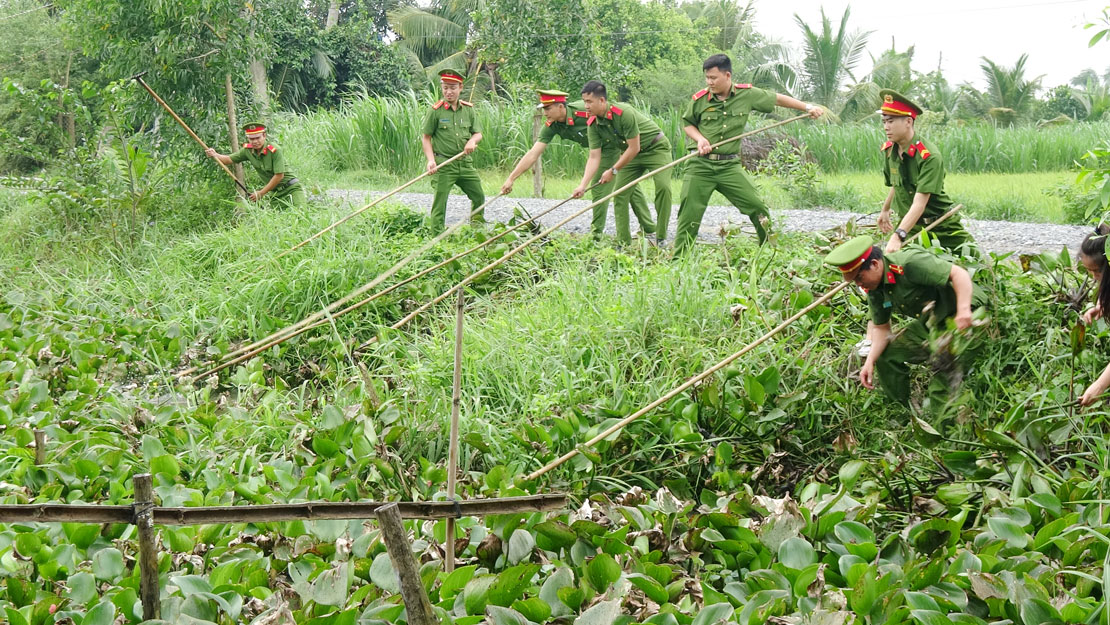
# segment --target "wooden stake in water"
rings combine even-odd
[[[389,555],[400,581],[402,599],[405,605],[410,625],[439,625],[420,577],[417,563],[413,555],[397,504],[392,503],[381,507],[377,511],[377,517]]]
[[[158,557],[158,552],[154,534],[153,514],[154,502],[151,474],[147,473],[134,476],[133,480],[135,492],[134,505],[134,523],[138,529],[139,546],[140,594],[144,620],[159,619],[160,599]]]
[[[459,421],[461,398],[461,383],[462,345],[464,322],[465,290],[460,290],[458,294],[456,313],[453,385],[449,440],[449,467],[447,487],[447,495],[449,500],[454,500],[456,495],[456,486],[458,466],[459,446],[458,438],[459,432]],[[447,572],[452,572],[454,568],[455,518],[447,518],[446,523],[446,543],[445,568]]]

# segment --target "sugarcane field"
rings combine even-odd
[[[987,625],[1110,624],[1110,60],[1108,0],[1001,0],[982,2],[691,0],[0,0],[0,623],[15,625]]]

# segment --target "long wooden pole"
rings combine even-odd
[[[138,75],[133,77],[171,116],[192,138],[206,150],[210,147],[188,126],[164,100]],[[250,193],[229,168],[222,161],[216,160],[220,166],[244,193]]]
[[[466,224],[468,220],[463,220],[448,228],[423,244],[404,258],[366,284],[328,306],[323,310],[313,314],[299,322],[223,356],[222,360],[230,360],[193,378],[194,382],[228,367],[253,357],[272,346],[281,343],[310,329],[326,323],[325,319],[330,315],[333,319],[339,315],[334,313],[341,307],[357,297],[376,287],[438,243],[455,232]],[[480,213],[503,195],[498,194],[470,213],[471,218]],[[192,367],[176,374],[178,378],[186,378],[200,367]],[[345,314],[348,309],[339,314]]]
[[[458,440],[461,397],[461,382],[462,346],[464,323],[465,291],[460,289],[457,300],[454,354],[453,384],[449,438],[449,460],[447,488],[447,496],[449,500],[455,500],[458,464],[459,446]],[[449,517],[446,521],[445,570],[449,573],[454,570],[455,519]]]
[[[373,518],[384,502],[339,502],[315,501],[296,504],[274,504],[231,506],[179,507],[153,507],[152,512],[154,525],[183,526],[229,523],[256,523],[303,520],[353,520]],[[479,517],[495,514],[526,513],[562,509],[566,504],[566,495],[557,494],[470,500],[458,502],[438,501],[398,502],[403,518],[435,520],[461,516]],[[0,504],[0,523],[53,523],[58,522],[131,524],[134,520],[134,507],[128,505],[64,504]]]
[[[436,238],[380,276],[328,307],[333,319],[357,310],[383,296],[478,250],[486,247],[509,234],[525,227],[574,199],[567,198],[492,237],[468,249],[440,262],[338,311],[333,310],[343,304],[375,287],[433,244],[440,239]],[[255,342],[221,357],[220,362],[230,358],[235,360],[231,364],[236,364],[253,357],[271,347],[282,343],[308,331],[330,324],[323,313],[316,313],[307,318]],[[194,367],[176,374],[180,379],[197,371],[199,367]],[[211,370],[193,379],[198,380],[216,371]],[[452,227],[451,232],[462,226],[461,222]],[[587,191],[597,186],[593,184]]]
[[[416,177],[375,199],[363,207],[349,214],[294,246],[272,258],[271,263],[297,250],[349,220],[368,210],[374,206],[432,174],[426,171]],[[441,163],[436,167],[441,167],[466,155],[465,151],[461,152]],[[266,265],[261,265],[255,272],[259,271]]]
[[[481,276],[511,259],[533,243],[542,239],[571,221],[595,207],[609,201],[613,197],[633,187],[640,182],[660,172],[670,169],[682,162],[698,156],[698,152],[692,152],[654,170],[648,172],[565,218],[553,226],[529,239],[493,262],[465,278],[459,283],[427,303],[418,308],[401,320],[390,326],[391,329],[399,329],[433,306],[441,302],[459,289],[463,288]],[[711,145],[715,147],[739,140],[745,137],[796,121],[809,116],[800,115],[761,128],[738,135]],[[379,340],[376,336],[356,347],[356,351],[365,349]]]
[[[751,343],[673,389],[658,399],[613,425],[594,437],[527,476],[525,480],[534,480],[578,455],[581,449],[590,448],[621,430],[632,422],[669,401],[687,389],[715,373],[776,335],[788,326],[815,308],[825,303],[837,293],[852,283],[842,281],[823,295]],[[923,230],[927,232],[962,208],[958,204]]]

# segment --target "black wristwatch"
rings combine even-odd
[[[906,231],[900,228],[895,230],[895,233],[899,238],[903,243],[905,241],[908,235]]]

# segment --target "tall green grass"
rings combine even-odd
[[[420,140],[423,118],[434,100],[410,94],[396,97],[362,97],[351,100],[338,109],[291,116],[284,120],[281,139],[309,169],[321,168],[325,171],[374,170],[405,178],[422,171],[424,161]],[[921,131],[943,154],[949,171],[966,173],[1058,171],[1072,168],[1074,161],[1093,146],[1110,140],[1110,122],[1043,127],[1000,128],[987,124],[923,127]],[[877,171],[881,162],[879,148],[885,139],[878,123],[844,124],[802,122],[785,126],[784,131],[802,141],[825,172]],[[482,120],[484,138],[473,160],[479,169],[508,170],[531,145],[534,110],[530,102],[490,100],[475,103]],[[548,174],[575,178],[583,169],[588,154],[577,146],[557,141],[550,145],[542,160]],[[649,112],[670,139],[676,158],[685,152],[681,110]],[[750,127],[757,127],[765,121],[755,118]]]
[[[1063,126],[1002,128],[987,124],[922,127],[919,133],[936,146],[943,156],[948,171],[966,173],[1018,173],[1067,170],[1073,167],[1075,161],[1094,146],[1110,140],[1110,123],[1079,123]],[[811,124],[797,123],[787,127],[789,133],[799,139],[825,172],[881,171],[881,146],[886,140],[879,123],[863,124]]]

